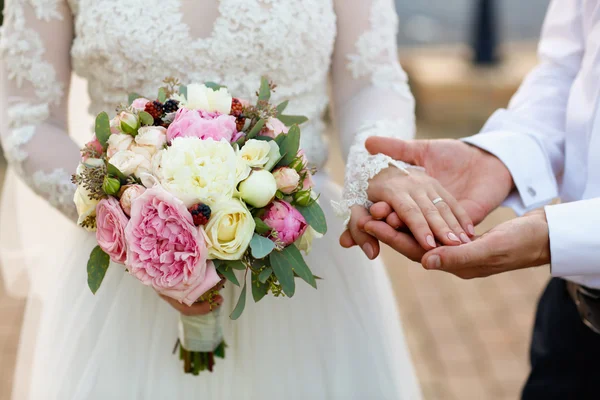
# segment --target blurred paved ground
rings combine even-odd
[[[541,289],[548,278],[547,267],[511,273],[481,280],[463,281],[442,273],[424,271],[421,267],[386,249],[384,255],[396,292],[409,345],[427,400],[501,400],[516,399],[527,372],[527,351],[535,304]],[[0,400],[9,398],[17,343],[24,303],[7,297],[0,281]],[[429,117],[419,124],[419,137],[464,136],[475,132],[483,120],[483,116],[474,114],[467,121],[447,123]],[[495,224],[512,216],[508,210],[498,210],[477,229],[482,232]],[[342,163],[335,150],[329,168],[337,173],[336,179],[341,180]],[[505,98],[490,87],[487,97],[502,105]],[[416,74],[413,83],[431,89],[426,76]],[[465,101],[462,107],[470,107],[468,95],[457,100]],[[419,101],[427,103],[430,99],[424,94]],[[0,180],[4,169],[0,160]]]

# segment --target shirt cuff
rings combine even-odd
[[[550,241],[551,263],[551,274],[556,277],[562,277],[578,275],[600,275],[600,237],[597,233],[600,222],[600,198],[593,199],[548,206],[545,207],[546,217],[548,222]]]
[[[508,131],[490,131],[462,139],[465,142],[480,148],[494,155],[503,162],[511,174],[517,190],[510,195],[502,205],[512,208],[519,215],[520,215],[549,203],[558,196],[557,182],[549,162],[546,157],[544,152],[536,140],[530,136],[524,134]]]

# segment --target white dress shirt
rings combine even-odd
[[[600,41],[600,8],[597,0],[554,0],[550,5],[539,46],[540,63],[527,77],[505,111],[500,109],[487,122],[481,133],[464,140],[493,154],[503,161],[512,174],[517,189],[504,203],[521,214],[549,203],[555,198],[560,197],[562,204],[545,206],[549,228],[552,275],[565,278],[592,288],[600,288]]]

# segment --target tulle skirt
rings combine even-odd
[[[94,235],[83,231],[36,197],[9,171],[6,181],[0,217],[0,245],[5,281],[11,293],[28,295],[27,309],[20,343],[13,399],[56,400],[109,399],[139,400],[190,399],[238,400],[393,399],[420,399],[421,395],[402,330],[394,297],[383,263],[369,260],[357,249],[346,250],[337,245],[342,223],[333,217],[330,200],[340,198],[339,188],[323,175],[318,180],[321,202],[329,223],[329,232],[323,239],[315,240],[313,250],[306,259],[315,274],[323,278],[317,291],[300,281],[292,299],[266,297],[256,305],[249,294],[245,312],[238,321],[227,318],[241,289],[230,284],[225,290],[222,317],[227,345],[226,359],[217,359],[214,373],[203,373],[199,376],[184,375],[179,357],[172,352],[177,338],[178,314],[150,288],[142,285],[116,264],[111,265],[100,290],[94,296],[86,285],[86,264],[90,251],[96,244]]]

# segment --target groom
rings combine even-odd
[[[550,5],[539,47],[541,63],[528,76],[506,110],[500,110],[493,115],[479,134],[461,141],[443,140],[405,142],[383,138],[371,138],[366,145],[371,153],[384,153],[403,161],[422,166],[457,198],[476,224],[499,205],[510,206],[522,216],[498,226],[470,243],[452,247],[439,247],[426,253],[409,234],[394,230],[385,221],[392,209],[385,202],[372,205],[372,218],[360,222],[364,230],[415,261],[421,261],[425,268],[446,271],[466,279],[482,277],[513,270],[550,264],[552,278],[539,303],[531,347],[531,372],[522,394],[522,399],[599,399],[600,395],[596,381],[600,378],[600,109],[600,11],[595,0],[554,0]],[[562,204],[541,207],[557,197],[562,198]]]

